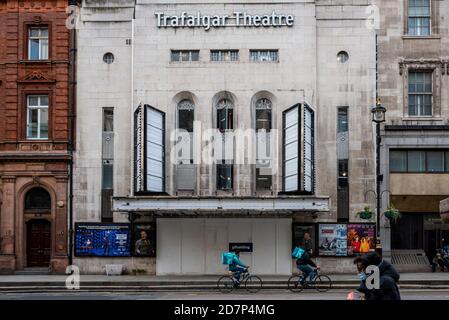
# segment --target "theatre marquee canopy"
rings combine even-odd
[[[113,198],[113,211],[124,212],[155,212],[159,214],[184,214],[189,215],[202,214],[225,215],[229,214],[236,215],[258,214],[285,215],[292,215],[296,213],[315,212],[329,212],[329,197],[292,197],[294,196],[260,198],[250,197],[188,197],[159,196],[157,197],[117,197]]]

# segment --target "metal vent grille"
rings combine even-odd
[[[392,263],[395,265],[403,265],[428,266],[430,263],[424,251],[422,250],[395,250],[393,251],[392,252]]]

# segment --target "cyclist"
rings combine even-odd
[[[304,275],[304,276],[301,281],[301,284],[304,284],[305,280],[309,277],[309,282],[310,280],[311,282],[315,275],[315,270],[311,268],[313,267],[316,269],[320,269],[320,266],[316,265],[311,259],[310,255],[306,250],[302,255],[296,262],[298,268]]]
[[[240,278],[241,274],[247,272],[248,268],[239,258],[240,251],[236,250],[234,251],[235,255],[230,265],[229,266],[229,271],[233,272],[233,275],[237,285],[240,283]]]

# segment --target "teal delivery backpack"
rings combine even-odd
[[[223,252],[222,255],[222,264],[226,265],[230,265],[232,262],[234,258],[235,254],[231,252]]]
[[[295,248],[292,253],[292,257],[296,259],[300,259],[304,253],[305,252],[302,248],[298,247],[295,247]]]

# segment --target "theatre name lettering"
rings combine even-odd
[[[190,14],[183,12],[179,15],[167,15],[162,12],[156,12],[155,14],[158,28],[186,28],[203,28],[207,31],[212,28],[227,27],[293,27],[296,18],[292,15],[284,14],[279,14],[273,11],[271,14],[263,15],[251,15],[245,12],[235,12],[231,15],[204,15],[199,12],[195,14]]]

